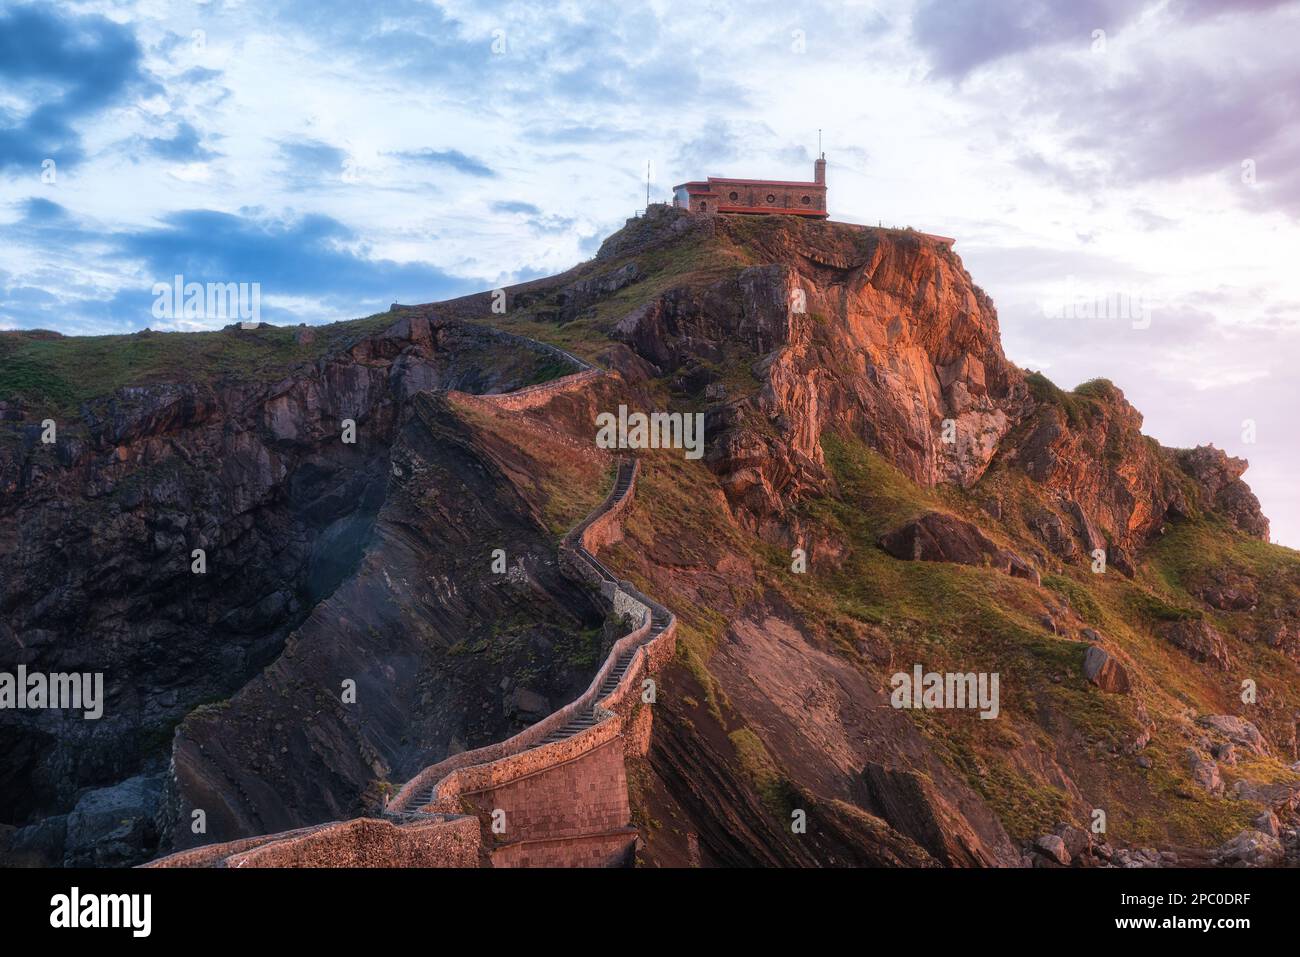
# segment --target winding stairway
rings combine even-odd
[[[618,643],[586,693],[569,706],[574,712],[567,722],[545,731],[544,736],[529,733],[553,724],[556,716],[567,710],[563,708],[505,743],[518,742],[518,751],[530,751],[571,739],[613,717],[612,712],[600,706],[617,691],[638,662],[638,654],[675,626],[675,615],[657,604],[648,604],[649,626],[639,641],[629,647],[620,648]],[[573,552],[599,582],[602,594],[610,596],[631,586],[619,580],[582,542],[582,532],[598,519],[614,510],[630,504],[638,471],[638,463],[632,459],[623,459],[619,464],[614,488],[604,502],[565,538]],[[438,803],[438,781],[409,791],[410,783],[399,792],[386,810],[387,816],[404,821],[419,819],[430,812],[422,810]],[[484,758],[498,745],[468,753],[474,755],[484,752]]]
[[[628,863],[638,834],[631,824],[624,759],[647,751],[652,710],[641,696],[641,679],[665,666],[675,650],[676,619],[673,613],[612,573],[592,551],[621,537],[621,518],[633,499],[639,468],[636,459],[620,459],[614,485],[604,502],[567,534],[561,544],[561,561],[601,593],[614,614],[632,618],[633,629],[615,643],[584,694],[506,741],[454,755],[422,770],[398,790],[379,818],[351,819],[179,852],[146,866],[469,866],[486,858],[494,866],[608,866]],[[578,372],[510,393],[474,397],[514,412],[534,408],[608,373],[544,343],[533,345],[573,362]],[[512,823],[508,838],[490,829],[488,821],[501,812]]]

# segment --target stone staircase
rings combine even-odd
[[[614,485],[604,502],[566,536],[560,551],[576,573],[601,592],[616,614],[630,614],[634,629],[615,643],[584,695],[508,740],[452,756],[423,770],[401,788],[380,818],[359,818],[179,852],[149,866],[373,866],[466,867],[482,862],[485,853],[495,866],[609,866],[628,862],[637,830],[631,825],[623,755],[643,754],[648,745],[649,715],[632,686],[638,676],[652,673],[672,658],[677,620],[671,612],[614,575],[590,550],[620,538],[622,514],[630,506],[639,469],[635,459],[620,459]],[[533,408],[608,373],[555,348],[543,347],[578,366],[576,373],[511,393],[472,397],[512,412]],[[513,843],[493,845],[477,818],[488,795],[511,804],[511,814],[530,823]]]
[[[662,608],[650,608],[650,627],[637,645],[620,651],[596,692],[593,704],[572,716],[568,722],[534,741],[520,746],[519,751],[529,751],[566,740],[592,728],[611,715],[600,704],[616,691],[631,668],[641,647],[662,635],[674,622],[673,614]],[[623,504],[632,493],[638,468],[635,459],[620,460],[613,490],[599,508],[571,533],[574,552],[580,560],[586,563],[600,580],[603,592],[609,594],[621,587],[619,579],[582,544],[580,535],[575,535],[597,517]],[[393,820],[410,821],[425,818],[429,812],[419,810],[434,803],[438,798],[436,781],[386,810],[386,816]]]
[[[552,732],[534,747],[563,740],[595,725],[601,719],[597,705],[589,713],[585,713],[571,721],[563,727]],[[636,653],[636,649],[621,653],[613,668],[599,689],[598,696],[601,700],[614,692],[631,666]],[[649,641],[662,634],[669,624],[670,618],[655,611],[652,615],[652,624],[646,640]]]

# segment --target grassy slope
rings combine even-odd
[[[1197,573],[1223,562],[1236,563],[1276,587],[1260,605],[1271,608],[1300,590],[1300,555],[1251,539],[1207,516],[1176,527],[1150,550],[1137,580],[1065,567],[1045,576],[1043,590],[988,569],[896,561],[875,546],[880,533],[931,507],[947,510],[976,523],[992,538],[1024,555],[1041,548],[1008,507],[1006,523],[992,520],[977,505],[990,488],[922,490],[859,441],[827,435],[823,443],[840,492],[799,506],[802,520],[848,547],[838,566],[817,566],[804,577],[789,574],[789,555],[737,529],[722,509],[716,484],[704,465],[652,452],[625,543],[612,552],[613,561],[676,610],[682,620],[678,655],[698,679],[715,714],[726,708],[725,693],[708,672],[708,658],[728,627],[725,616],[638,574],[635,550],[655,541],[655,528],[681,529],[676,545],[688,553],[705,542],[748,559],[759,571],[755,594],[733,596],[738,607],[765,590],[781,596],[832,646],[868,670],[851,640],[865,626],[884,636],[897,661],[923,662],[929,670],[1000,671],[1004,721],[978,721],[968,714],[925,712],[912,714],[950,764],[987,800],[1016,839],[1041,834],[1069,814],[1070,797],[1033,769],[1032,755],[1057,762],[1079,788],[1084,804],[1106,809],[1113,839],[1204,846],[1220,842],[1248,824],[1257,806],[1207,795],[1192,784],[1182,758],[1187,741],[1177,730],[1190,717],[1207,713],[1247,713],[1236,701],[1238,679],[1197,666],[1153,632],[1175,618],[1208,614],[1228,636],[1251,630],[1242,617],[1210,612],[1184,586]],[[607,332],[621,316],[669,288],[707,285],[762,260],[744,244],[702,241],[581,266],[567,279],[603,274],[633,259],[646,276],[567,325],[537,321],[531,314],[554,301],[548,298],[493,323],[592,357],[608,346]],[[1086,624],[1105,634],[1140,690],[1133,696],[1105,695],[1080,677],[1084,649],[1078,630]],[[1233,642],[1233,652],[1251,674],[1271,676],[1274,697],[1300,705],[1300,675],[1294,663],[1264,645]],[[1040,401],[1056,403],[1076,427],[1098,414],[1112,387],[1098,379],[1065,393],[1042,376],[1030,375],[1030,386]],[[762,794],[773,790],[770,760],[756,761],[762,742],[734,733],[735,759]],[[1272,757],[1222,769],[1229,788],[1239,775],[1258,780],[1291,779],[1283,760]],[[1158,726],[1147,752],[1155,766],[1144,771],[1124,749],[1140,732],[1139,699]],[[990,475],[1009,501],[1044,500],[1041,490],[1019,472]],[[737,383],[728,382],[730,396],[747,384],[750,357],[736,357]],[[1045,611],[1063,620],[1068,635],[1052,635],[1040,622]],[[1102,459],[1124,454],[1122,449],[1095,450]]]
[[[972,712],[912,712],[912,716],[946,761],[986,799],[1015,839],[1030,839],[1065,818],[1086,824],[1068,793],[1042,774],[1040,761],[1055,762],[1081,791],[1082,807],[1106,809],[1111,839],[1138,844],[1211,846],[1247,827],[1259,807],[1227,797],[1213,797],[1193,786],[1182,758],[1188,742],[1179,731],[1189,717],[1207,713],[1249,713],[1233,703],[1238,677],[1196,666],[1152,631],[1165,620],[1195,611],[1196,599],[1165,581],[1172,565],[1187,562],[1188,538],[1212,542],[1196,555],[1212,556],[1221,548],[1286,572],[1293,588],[1300,579],[1300,557],[1207,522],[1172,531],[1154,550],[1137,581],[1070,568],[1048,576],[1042,589],[988,568],[894,560],[875,545],[879,533],[928,508],[941,508],[974,520],[980,517],[972,494],[949,488],[924,491],[856,440],[825,436],[829,462],[840,488],[839,494],[802,503],[804,522],[848,546],[837,564],[819,563],[815,550],[806,576],[789,573],[789,555],[735,528],[720,511],[716,486],[704,467],[654,452],[628,530],[630,540],[610,553],[616,567],[636,570],[657,529],[672,528],[684,563],[712,563],[704,543],[744,557],[757,569],[758,587],[748,594],[739,584],[733,599],[738,608],[760,594],[782,599],[801,615],[820,645],[846,657],[887,687],[888,674],[858,652],[854,639],[866,627],[892,651],[893,660],[941,671],[997,671],[1001,676],[1002,720],[980,721]],[[649,580],[633,570],[629,576],[661,597],[682,617],[679,657],[700,680],[715,716],[734,726],[724,691],[709,674],[708,659],[727,629],[727,617],[674,590],[669,577]],[[1102,632],[1123,659],[1138,692],[1129,696],[1104,694],[1081,677],[1085,644],[1077,634],[1085,623]],[[1277,696],[1295,703],[1300,682],[1295,665],[1270,648],[1232,642],[1244,673],[1270,677]],[[733,732],[736,763],[766,797],[775,787],[770,759],[756,760],[762,741]],[[1258,781],[1291,780],[1286,752],[1275,746],[1275,756],[1221,769],[1229,789],[1240,776]],[[1143,770],[1124,749],[1142,730],[1139,700],[1158,726],[1146,753],[1155,765]],[[984,516],[981,524],[991,536],[1015,547],[1017,538]],[[1039,619],[1049,609],[1068,634],[1052,635]],[[1226,635],[1240,630],[1242,623],[1219,618]]]
[[[385,328],[394,321],[392,314],[385,313],[361,319],[311,327],[312,341],[301,345],[295,340],[299,328],[267,326],[254,330],[65,337],[26,332],[0,332],[0,399],[20,399],[27,408],[29,421],[48,414],[67,419],[85,402],[124,387],[177,381],[178,375],[209,382],[227,379],[239,382],[274,380],[328,353],[343,349],[352,341]]]

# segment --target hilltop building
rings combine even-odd
[[[708,177],[705,181],[692,181],[674,186],[673,206],[692,211],[758,215],[771,214],[795,215],[824,220],[828,218],[827,206],[826,161],[823,154],[814,162],[814,180],[810,182]]]

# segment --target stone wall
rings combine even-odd
[[[362,818],[198,848],[174,854],[143,866],[166,868],[201,867],[478,867],[482,850],[480,827],[475,819],[461,816],[398,826],[386,820]]]
[[[484,394],[473,397],[508,411],[521,411],[543,405],[559,394],[576,391],[586,387],[588,383],[605,375],[601,370],[587,369],[582,371],[543,383],[522,388],[508,393]]]
[[[586,834],[580,837],[533,841],[504,845],[490,852],[492,867],[622,867],[632,865],[637,835],[636,828],[626,827],[607,833]]]
[[[586,834],[611,832],[629,826],[630,812],[621,740],[615,737],[594,747],[588,748],[570,760],[545,764],[533,773],[478,790],[463,791],[461,795],[489,817],[495,813],[505,828],[497,837],[503,843],[577,838]]]

